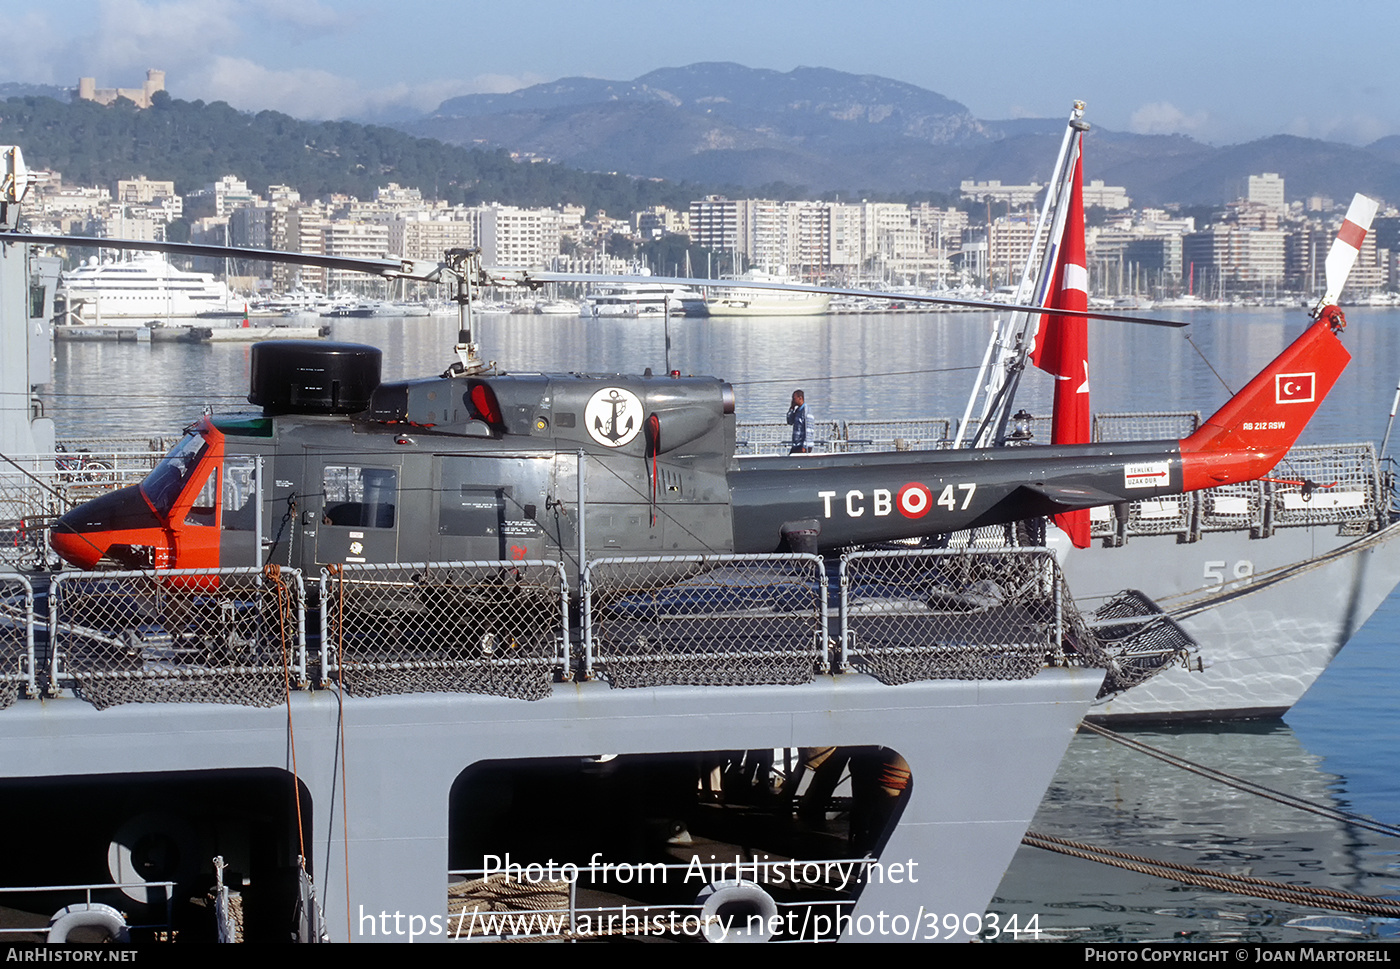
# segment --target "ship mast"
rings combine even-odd
[[[988,352],[984,359],[952,446],[986,447],[1005,443],[1016,390],[1032,346],[1038,315],[1015,311],[1005,325],[997,320]],[[1044,305],[1059,251],[1075,167],[1080,151],[1083,134],[1090,126],[1082,120],[1085,102],[1075,100],[1066,128],[1052,178],[1048,186],[1024,268],[1013,301],[1019,305]],[[975,432],[964,441],[979,395],[983,401]],[[992,224],[988,222],[988,257],[990,261]],[[1043,243],[1043,258],[1037,259]]]

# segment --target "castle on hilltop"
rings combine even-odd
[[[95,78],[89,77],[80,78],[77,91],[77,99],[93,101],[105,105],[109,105],[119,98],[125,98],[133,102],[140,108],[147,108],[151,106],[154,93],[165,90],[165,74],[163,70],[151,69],[146,72],[146,79],[141,88],[96,89]]]

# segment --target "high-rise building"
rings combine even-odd
[[[739,202],[720,196],[709,196],[690,202],[689,219],[692,238],[697,245],[716,251],[738,251],[740,246],[739,231]]]
[[[561,213],[552,209],[521,209],[510,206],[494,204],[480,207],[480,243],[484,264],[498,266],[548,268],[560,252],[560,231]]]
[[[1284,180],[1278,173],[1264,173],[1260,175],[1252,175],[1248,177],[1247,197],[1250,202],[1264,205],[1280,214],[1285,214],[1287,210],[1284,191]]]

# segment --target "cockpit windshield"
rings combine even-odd
[[[140,487],[145,496],[157,513],[163,516],[169,515],[174,505],[209,446],[209,442],[199,429],[187,434],[143,480]]]

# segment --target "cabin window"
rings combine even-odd
[[[232,455],[225,458],[223,477],[223,526],[225,530],[246,531],[255,531],[256,499],[255,458],[249,455]]]
[[[199,493],[185,517],[185,525],[212,526],[217,523],[217,516],[219,476],[214,469],[210,468]]]
[[[394,528],[395,522],[397,471],[390,469],[327,465],[324,470],[323,481],[324,506],[323,523],[329,525],[376,528]]]

